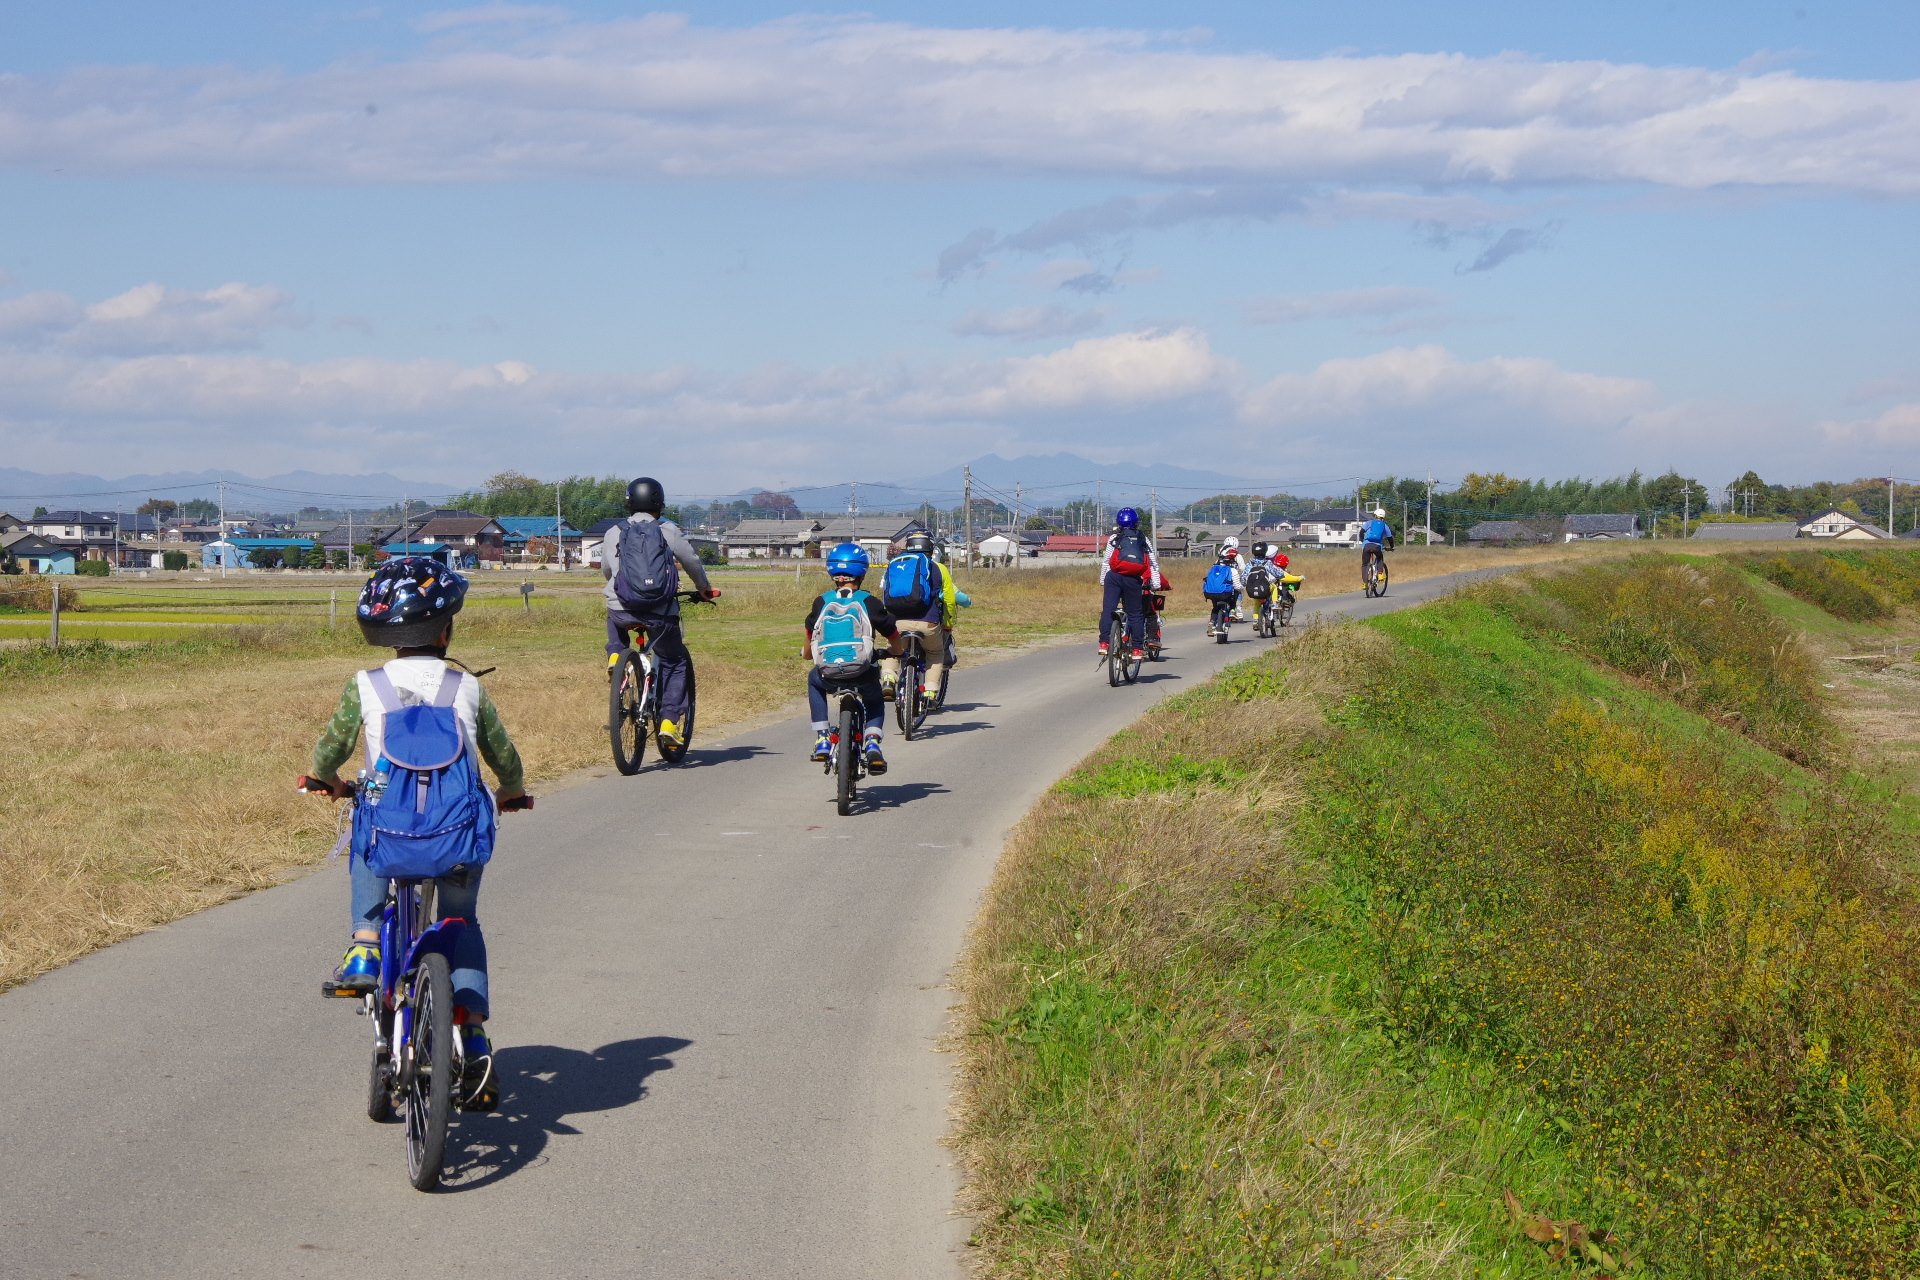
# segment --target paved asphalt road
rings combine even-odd
[[[1081,642],[956,671],[949,708],[912,744],[889,732],[890,772],[864,789],[864,808],[841,819],[800,719],[698,746],[683,769],[602,778],[545,798],[535,813],[507,817],[482,900],[492,959],[502,1109],[456,1120],[447,1188],[425,1196],[406,1185],[401,1131],[363,1117],[368,1028],[350,1003],[322,1001],[316,987],[342,945],[348,884],[342,863],[104,950],[0,998],[0,1277],[369,1277],[398,1265],[420,1275],[911,1280],[962,1275],[967,1223],[952,1212],[958,1177],[943,1146],[950,1069],[934,1046],[949,1012],[947,974],[1007,832],[1053,779],[1160,699],[1255,651],[1246,627],[1225,647],[1202,641],[1198,623],[1169,628],[1170,656],[1133,687],[1110,689]],[[1300,612],[1362,615],[1429,599],[1454,585],[1441,578],[1369,603],[1354,595],[1304,600]]]

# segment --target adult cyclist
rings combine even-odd
[[[718,598],[694,549],[676,524],[661,517],[665,505],[664,488],[655,478],[644,476],[632,480],[626,490],[626,519],[608,530],[601,545],[609,670],[615,670],[631,631],[644,630],[658,672],[661,718],[656,732],[663,747],[683,747],[689,716],[688,679],[690,659],[679,625],[678,568],[690,573],[702,598]]]
[[[1386,521],[1384,508],[1376,507],[1361,533],[1362,551],[1362,575],[1364,581],[1368,562],[1376,561],[1384,573],[1384,552],[1396,548],[1395,540],[1391,527]]]
[[[1099,623],[1098,653],[1103,657],[1109,654],[1111,642],[1127,644],[1130,656],[1136,661],[1144,659],[1144,584],[1164,582],[1152,542],[1140,528],[1137,509],[1122,506],[1115,514],[1115,529],[1107,538],[1099,576],[1103,589],[1103,603]],[[1126,619],[1125,634],[1116,641],[1112,634],[1116,604],[1121,607]]]

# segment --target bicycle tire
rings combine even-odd
[[[1107,658],[1107,673],[1110,687],[1118,687],[1122,682],[1122,669],[1124,646],[1124,629],[1116,624],[1116,634],[1112,637]]]
[[[843,698],[838,719],[839,737],[835,749],[837,800],[838,813],[845,817],[850,813],[856,792],[856,756],[859,745],[855,740],[854,715],[852,707]]]
[[[377,1039],[370,1062],[367,1104],[368,1118],[377,1123],[391,1123],[395,1117],[393,1094],[393,1078],[390,1052],[379,1047],[381,1041],[391,1042],[392,1017],[380,1009],[374,1013]]]
[[[1228,609],[1223,605],[1216,603],[1213,607],[1213,625],[1215,630],[1217,643],[1223,645],[1228,643]]]
[[[683,761],[693,740],[697,710],[696,697],[697,693],[695,671],[692,658],[689,653],[686,675],[687,708],[685,722],[682,728],[682,744],[677,747],[670,747],[658,738],[656,724],[655,733],[656,746],[663,761],[670,765],[678,765]]]
[[[1122,673],[1125,683],[1131,684],[1137,681],[1142,667],[1143,659],[1136,659],[1131,656],[1131,646],[1127,651],[1129,656],[1122,661]]]
[[[637,654],[629,650],[622,657],[609,691],[609,729],[614,763],[621,774],[630,776],[639,771],[643,760],[648,729],[645,713],[647,696],[645,669]]]
[[[1293,602],[1291,598],[1282,599],[1279,609],[1278,623],[1280,627],[1290,626],[1293,610]]]
[[[448,957],[434,951],[425,956],[411,978],[413,1064],[407,1082],[405,1110],[409,1180],[416,1190],[431,1191],[440,1181],[453,1104],[453,1000]]]
[[[910,741],[922,726],[926,717],[925,668],[924,663],[918,663],[915,667],[910,679],[903,679],[901,688],[897,692],[896,696],[904,706],[906,712],[902,735]]]

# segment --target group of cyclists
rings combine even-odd
[[[301,788],[378,805],[382,779],[419,766],[389,747],[389,728],[401,742],[436,724],[462,751],[477,752],[495,774],[497,787],[487,794],[475,768],[464,773],[485,803],[484,849],[433,882],[440,910],[466,920],[450,957],[461,1070],[459,1105],[470,1110],[492,1110],[498,1099],[486,1026],[489,1013],[486,949],[476,903],[492,839],[492,813],[532,807],[520,758],[488,694],[448,652],[468,586],[461,574],[430,558],[406,556],[380,564],[361,589],[355,615],[367,643],[396,650],[392,660],[351,677],[318,744]],[[831,585],[814,598],[804,621],[814,761],[829,756],[828,700],[851,688],[867,713],[862,753],[868,773],[884,774],[884,703],[895,698],[905,634],[919,634],[928,655],[926,686],[936,707],[951,662],[956,609],[970,606],[928,535],[916,532],[888,562],[878,595],[864,585],[874,565],[866,548],[846,541],[826,551],[822,563]],[[693,598],[712,601],[720,596],[683,532],[665,516],[666,494],[657,479],[639,476],[626,487],[626,518],[607,532],[602,553],[607,651],[612,672],[634,632],[642,633],[659,681],[660,717],[656,731],[665,746],[684,746],[690,721],[690,659],[679,627],[682,571],[694,581]],[[1169,584],[1137,509],[1118,509],[1100,563],[1099,653],[1124,643],[1136,660],[1143,656],[1146,609],[1161,607]],[[374,989],[381,974],[379,927],[386,887],[370,866],[358,821],[351,855],[350,944],[323,987],[327,995],[357,998]],[[1257,574],[1284,583],[1289,559],[1273,544],[1258,542],[1244,563],[1237,537],[1224,540],[1208,583],[1224,583],[1233,617],[1244,622],[1239,600]],[[1363,533],[1363,561],[1394,545],[1381,510]],[[342,781],[339,773],[363,738],[366,768],[354,783]],[[1124,617],[1125,635],[1114,636],[1116,612]]]

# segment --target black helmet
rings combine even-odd
[[[919,553],[931,556],[935,551],[934,539],[929,534],[922,532],[917,532],[909,535],[904,541],[903,546],[904,551],[910,553]]]
[[[658,481],[650,477],[642,476],[631,481],[627,487],[625,503],[626,511],[631,514],[644,512],[656,516],[661,514],[665,505],[664,489]]]
[[[431,647],[452,618],[463,606],[468,582],[459,574],[428,557],[406,556],[392,559],[377,567],[361,590],[356,612],[363,635],[369,644],[395,648]]]

